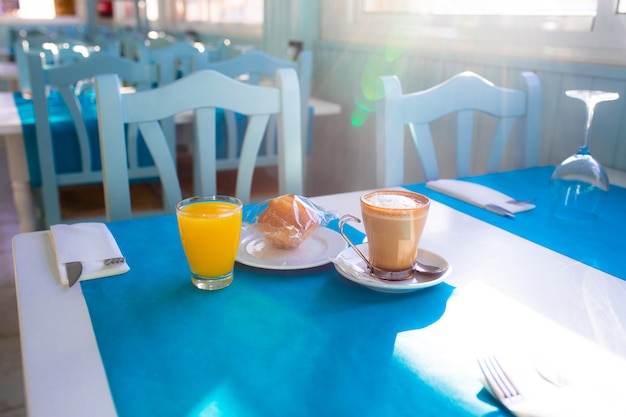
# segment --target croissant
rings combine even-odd
[[[261,212],[257,220],[257,227],[264,235],[267,242],[280,249],[293,249],[297,247],[315,231],[320,223],[320,217],[316,209],[298,196],[291,194],[285,195],[269,200],[267,208]]]

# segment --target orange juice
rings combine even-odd
[[[180,235],[183,247],[191,270],[194,277],[201,279],[221,278],[231,276],[240,239],[240,233],[242,222],[242,206],[240,201],[233,198],[219,197],[193,198],[185,200],[177,205],[177,216]]]

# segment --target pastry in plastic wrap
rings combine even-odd
[[[310,204],[304,199],[296,195],[284,195],[268,201],[267,208],[260,213],[257,219],[256,224],[257,229],[264,235],[266,241],[278,248],[285,249],[292,249],[297,247],[317,229],[321,222],[320,215],[317,209]]]

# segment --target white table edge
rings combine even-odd
[[[30,416],[84,416],[111,417],[117,415],[94,333],[86,303],[79,284],[71,288],[61,285],[56,274],[51,274],[54,257],[47,231],[16,235],[13,240],[13,250],[23,366],[27,409]],[[17,258],[14,253],[22,240],[28,240],[28,257]],[[17,280],[18,270],[23,274],[30,276],[33,280]],[[44,259],[46,262],[32,262],[32,259]],[[36,326],[28,325],[36,321]]]

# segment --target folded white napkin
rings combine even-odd
[[[104,223],[79,223],[69,225],[65,224],[52,225],[49,234],[55,254],[61,283],[68,284],[66,264],[70,262],[79,262],[83,265],[80,280],[93,279],[125,273],[130,269],[126,261],[117,263],[105,264],[105,259],[124,258],[113,236]]]
[[[494,204],[507,210],[512,213],[516,213],[530,210],[536,207],[534,205],[526,203],[509,203],[513,198],[500,192],[485,186],[467,181],[451,179],[441,179],[437,180],[426,182],[426,187],[485,209],[488,204]]]

